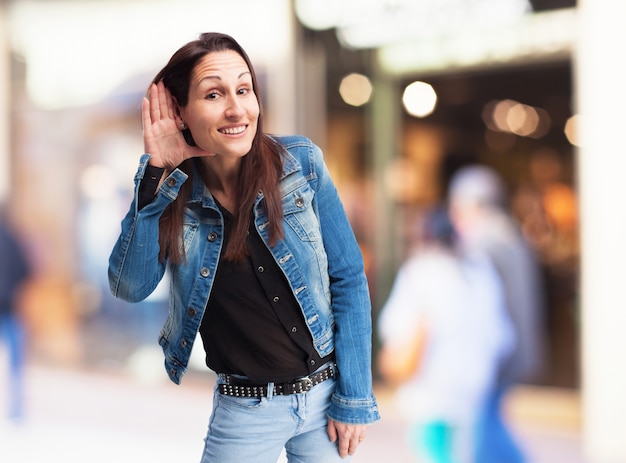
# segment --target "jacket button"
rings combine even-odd
[[[195,316],[197,313],[196,309],[194,308],[188,308],[187,311],[187,315],[190,317],[195,317]]]
[[[273,299],[273,302],[277,303],[278,301],[279,303],[280,298],[277,296],[276,295]]]
[[[182,347],[186,347],[187,345],[187,341],[186,339],[182,339],[180,343]]]
[[[208,277],[210,274],[210,270],[208,268],[204,267],[200,270],[201,277]]]
[[[264,268],[263,266],[259,266],[258,269],[259,272],[262,273],[264,272]]]
[[[291,328],[292,333],[296,333],[297,331],[297,326],[296,328],[295,326]]]
[[[172,187],[176,186],[177,182],[178,181],[174,178],[171,177],[167,179],[167,185],[171,187]]]
[[[303,198],[299,197],[297,199],[296,197],[295,203],[298,207],[302,207],[304,206],[304,202]]]
[[[314,360],[310,360],[310,363],[313,367],[316,363],[316,361]]]
[[[217,238],[217,233],[213,232],[209,234],[207,238],[209,240],[207,241],[214,242]]]

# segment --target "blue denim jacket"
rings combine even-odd
[[[253,211],[257,230],[286,276],[300,306],[318,352],[323,357],[334,351],[340,373],[328,417],[340,422],[355,424],[367,424],[379,420],[377,404],[373,394],[371,370],[371,306],[361,253],[334,185],[324,163],[321,150],[305,137],[278,137],[287,150],[283,158],[283,171],[280,184],[284,214],[284,239],[270,248],[267,218],[261,203],[263,196],[260,191]],[[165,354],[165,366],[171,380],[178,384],[187,367],[192,348],[211,290],[222,246],[223,224],[221,213],[198,175],[194,176],[191,195],[187,205],[184,224],[184,243],[187,261],[177,265],[158,262],[158,221],[166,206],[175,199],[187,175],[178,169],[174,170],[161,185],[153,202],[138,211],[137,204],[138,186],[144,174],[150,156],[146,154],[141,157],[139,169],[135,177],[135,197],[128,213],[122,222],[122,230],[112,252],[109,263],[109,282],[113,295],[131,302],[142,301],[154,290],[168,267],[171,277],[169,314],[158,340]]]

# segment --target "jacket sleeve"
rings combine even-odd
[[[323,160],[322,151],[313,144],[312,165],[315,170],[314,188],[316,192],[315,206],[320,222],[324,245],[328,258],[332,309],[335,320],[335,356],[339,371],[338,386],[332,398],[329,417],[336,421],[353,424],[369,424],[380,419],[372,385],[371,357],[372,333],[371,306],[368,284],[365,274],[363,258],[358,244],[334,184]]]
[[[110,288],[113,295],[128,302],[140,302],[153,292],[165,273],[165,263],[158,261],[159,249],[158,239],[159,227],[159,220],[166,207],[177,197],[180,187],[187,178],[186,174],[177,169],[172,172],[159,188],[153,201],[139,209],[138,205],[139,187],[144,176],[149,158],[148,153],[141,156],[139,167],[134,180],[134,196],[128,212],[121,223],[121,232],[114,246],[109,259],[108,275]]]

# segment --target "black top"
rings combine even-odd
[[[206,354],[206,366],[219,373],[238,374],[248,377],[253,383],[282,382],[308,375],[333,358],[333,354],[322,359],[314,348],[311,335],[305,323],[301,309],[285,276],[256,230],[252,218],[247,238],[248,256],[241,262],[236,263],[220,258],[212,290],[200,328],[200,333]],[[162,172],[149,165],[139,189],[139,206],[142,207],[154,198],[154,193]],[[228,244],[233,216],[216,201],[224,218],[224,238],[222,249]]]
[[[236,263],[220,258],[211,294],[200,329],[209,368],[220,373],[234,373],[248,377],[252,382],[265,383],[270,381],[281,382],[310,374],[329,359],[321,359],[313,346],[312,338],[303,318],[302,312],[284,275],[256,230],[251,220],[247,239],[248,255],[242,262]],[[220,206],[225,222],[224,248],[228,241],[233,218],[229,212]]]

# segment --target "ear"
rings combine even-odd
[[[176,98],[172,96],[173,101],[174,105],[175,117],[176,125],[180,128],[184,121],[181,111],[181,109],[176,100]]]

